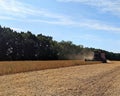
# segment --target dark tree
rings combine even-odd
[[[100,50],[105,52],[107,59],[112,60],[120,60],[120,53],[116,53],[110,52],[104,50],[92,48],[85,48],[81,45],[76,45],[74,44],[70,41],[62,41],[60,42],[54,41],[52,37],[51,36],[47,36],[40,34],[37,35],[37,36],[31,33],[30,31],[18,33],[18,32],[11,30],[13,29],[2,27],[0,25],[0,60],[47,60],[70,59],[78,59],[77,56],[82,57],[84,55],[88,55],[89,52],[94,51]]]

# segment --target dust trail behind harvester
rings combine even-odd
[[[89,52],[87,51],[83,51],[77,54],[72,54],[66,55],[68,59],[77,60],[83,60],[87,59],[88,60],[92,60],[94,57],[94,52],[90,51]]]

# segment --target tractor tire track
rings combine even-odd
[[[76,88],[71,89],[67,88],[69,89],[62,91],[64,92],[56,93],[60,95],[55,95],[57,96],[69,96],[67,95],[72,96],[108,96],[107,93],[106,93],[109,88],[111,88],[114,82],[114,80],[120,73],[120,67],[117,67],[107,72],[103,72],[102,74],[99,74],[96,76],[91,77],[84,80],[85,79],[81,80],[80,78],[79,83],[76,87],[75,85]]]

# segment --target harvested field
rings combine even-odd
[[[74,66],[79,65],[92,64],[101,63],[97,61],[96,62],[92,62],[88,61],[90,62],[86,62],[83,60],[61,60],[61,61],[59,60],[57,61],[12,61],[4,62],[0,62],[0,75],[10,74],[15,73],[24,72],[31,71],[40,70],[49,69],[63,67]]]
[[[22,73],[15,74],[9,75],[0,76],[0,96],[119,96],[120,94],[120,62],[113,62],[109,64],[97,64],[82,66],[77,66],[67,67],[55,69],[50,69],[38,71]]]

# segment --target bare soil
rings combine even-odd
[[[54,69],[50,69],[38,71],[22,73],[9,75],[0,76],[0,96],[120,96],[120,62],[115,62],[114,60],[114,62],[107,64],[102,63],[100,64],[76,66],[62,68]]]

